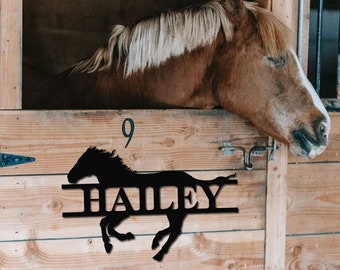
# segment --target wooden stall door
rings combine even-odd
[[[278,201],[284,197],[284,173],[280,164],[287,154],[282,145],[275,155],[275,161],[267,163],[267,154],[254,156],[254,171],[244,171],[242,151],[235,151],[232,156],[222,154],[223,141],[250,149],[256,143],[266,144],[269,139],[244,120],[221,110],[207,111],[187,110],[87,111],[36,111],[2,110],[0,114],[1,130],[1,152],[34,157],[35,161],[30,163],[1,168],[1,229],[0,250],[2,267],[10,269],[43,268],[60,269],[60,263],[66,268],[101,268],[110,267],[140,269],[159,267],[170,269],[177,267],[184,269],[223,269],[227,266],[245,269],[263,269],[266,263],[268,269],[283,269],[284,260],[285,218],[285,203]],[[119,231],[136,233],[136,240],[127,242],[112,241],[114,248],[111,254],[106,254],[99,226],[101,217],[63,218],[62,213],[81,211],[84,203],[81,190],[72,191],[61,189],[62,185],[68,185],[67,173],[90,145],[110,151],[114,149],[127,165],[141,173],[175,170],[185,171],[199,179],[208,180],[237,173],[238,186],[224,188],[219,196],[219,204],[225,207],[238,207],[239,213],[188,215],[184,223],[182,234],[160,264],[152,259],[156,252],[150,248],[154,234],[168,226],[165,216],[133,216],[118,227]],[[128,139],[122,129],[129,133],[130,125],[126,118],[134,122],[134,131],[129,145],[125,148]],[[196,192],[197,199],[203,207],[208,201],[203,192]],[[166,203],[174,200],[170,186],[162,198]],[[96,183],[96,178],[83,179],[83,184]],[[138,204],[135,192],[129,195],[133,204]],[[108,208],[114,204],[115,194],[107,200]],[[99,207],[93,202],[93,208]]]

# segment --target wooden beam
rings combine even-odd
[[[14,166],[1,168],[2,175],[53,174],[67,173],[82,153],[90,146],[96,146],[111,151],[115,149],[127,164],[137,171],[164,170],[209,170],[230,168],[231,169],[244,169],[242,151],[237,151],[232,155],[223,155],[221,149],[223,142],[228,142],[236,146],[241,146],[249,149],[253,147],[255,142],[260,143],[266,143],[267,137],[246,120],[222,110],[203,111],[199,110],[151,110],[93,111],[30,111],[13,110],[0,112],[0,119],[1,126],[0,133],[0,147],[4,153],[28,156],[36,158],[35,162],[22,165],[18,168]],[[129,132],[130,124],[123,125],[126,118],[134,121],[134,127],[129,145],[125,148],[128,138],[122,133],[124,127]],[[254,169],[265,169],[267,161],[265,155],[253,157]],[[148,160],[148,162],[142,164],[142,160]]]
[[[285,269],[285,254],[286,220],[287,184],[287,176],[288,148],[286,144],[279,144],[279,151],[276,152],[274,161],[268,161],[267,180],[266,213],[265,246],[265,269],[268,270]],[[293,48],[297,48],[298,15],[298,1],[284,0],[271,0],[271,11],[275,14],[289,27],[292,33],[291,43]]]
[[[298,18],[298,1],[284,0],[272,0],[271,11],[275,14],[288,26],[292,33],[291,38],[292,36],[291,43],[294,49],[297,45]]]
[[[0,59],[0,109],[21,109],[21,67],[22,51],[21,47],[22,33],[22,0],[0,0],[0,52],[1,50]]]
[[[281,270],[285,269],[285,248],[286,226],[286,211],[287,189],[287,184],[286,180],[287,172],[288,148],[287,145],[280,143],[279,146],[279,150],[275,152],[274,160],[268,162],[267,179],[266,211],[265,242],[265,270]]]
[[[310,15],[310,0],[304,0],[304,5],[303,10],[304,8],[303,20],[302,42],[301,47],[302,51],[300,56],[301,60],[300,60],[304,71],[305,71],[306,74],[308,70],[308,61],[309,41],[309,35]]]

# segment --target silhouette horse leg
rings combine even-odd
[[[119,225],[122,221],[128,217],[130,215],[124,214],[125,213],[119,214],[115,213],[115,215],[109,215],[103,218],[100,223],[102,235],[102,241],[103,239],[105,249],[107,253],[111,252],[113,247],[111,243],[110,244],[110,239],[109,235],[114,236],[115,237],[119,240],[122,241],[131,240],[135,238],[133,234],[131,232],[124,234],[118,233],[114,228]],[[109,234],[108,236],[107,231]]]
[[[183,222],[187,214],[176,212],[172,213],[167,214],[168,219],[170,224],[169,227],[163,230],[158,232],[154,238],[152,245],[152,249],[156,249],[159,245],[159,241],[161,241],[164,237],[165,236],[169,234],[169,237],[165,244],[163,245],[161,249],[153,258],[154,259],[158,261],[162,261],[164,257],[164,256],[169,250],[172,245],[178,237],[182,232],[182,228]]]

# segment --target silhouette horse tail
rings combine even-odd
[[[208,185],[214,185],[214,184],[218,185],[225,184],[238,184],[237,179],[232,179],[236,177],[236,173],[233,174],[226,177],[220,176],[210,181],[208,181],[206,182],[210,184]]]

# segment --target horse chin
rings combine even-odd
[[[294,155],[302,157],[309,159],[313,159],[317,156],[319,155],[326,149],[327,145],[322,145],[318,143],[318,140],[313,138],[312,136],[305,132],[300,130],[297,130],[292,133],[293,137],[293,141],[290,145],[290,152]]]

